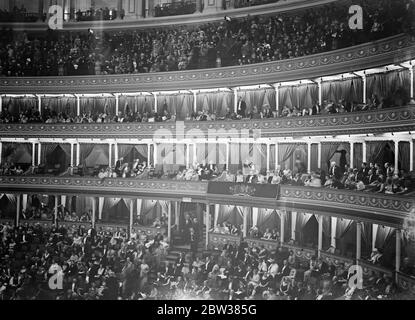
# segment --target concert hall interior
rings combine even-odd
[[[415,93],[415,0],[85,0],[0,0],[0,218],[0,300],[38,299],[99,300],[219,299],[225,300],[403,300],[415,298]],[[55,274],[59,277],[55,287],[47,279]]]

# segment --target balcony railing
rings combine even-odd
[[[206,203],[225,203],[246,206],[272,208],[283,210],[323,214],[334,216],[338,216],[361,221],[367,221],[396,228],[401,228],[405,220],[415,210],[415,201],[412,197],[398,196],[389,196],[363,192],[322,188],[304,187],[280,185],[280,198],[274,199],[247,196],[241,197],[230,194],[226,196],[222,195],[215,200],[214,195],[208,193],[208,182],[173,181],[169,180],[110,179],[67,177],[15,176],[0,176],[0,193],[58,194],[100,196],[135,198],[162,199],[181,201],[188,201]]]
[[[347,72],[388,65],[410,60],[415,58],[415,36],[402,34],[377,41],[343,49],[286,60],[239,66],[210,69],[190,70],[175,72],[164,72],[128,75],[77,76],[57,77],[8,77],[0,79],[1,94],[8,93],[12,94],[21,93],[55,94],[62,93],[72,94],[73,92],[82,93],[124,92],[205,89],[228,87],[230,83],[236,87],[241,86],[290,81],[302,79],[312,79],[331,74],[341,74]]]
[[[415,105],[403,107],[361,112],[295,117],[272,118],[255,120],[196,121],[148,123],[121,123],[89,124],[67,123],[47,124],[43,123],[15,124],[0,124],[0,137],[27,138],[79,138],[112,139],[116,138],[135,139],[175,139],[177,135],[182,136],[190,132],[193,138],[238,138],[243,137],[242,133],[256,131],[262,138],[275,137],[296,137],[318,135],[360,134],[405,131],[415,131]]]

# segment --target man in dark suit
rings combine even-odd
[[[210,256],[207,256],[203,267],[204,269],[204,273],[207,274],[212,271],[214,264],[214,263]]]
[[[198,246],[198,235],[194,228],[192,227],[190,230],[189,239],[191,252],[195,255],[197,254]]]
[[[117,175],[121,175],[121,168],[123,164],[123,157],[120,157],[116,162],[115,169],[115,173],[116,171]]]
[[[342,175],[341,171],[339,166],[336,165],[336,162],[332,161],[331,164],[329,171],[329,176],[334,179],[339,180],[341,180],[340,179]]]
[[[240,96],[237,105],[237,114],[244,118],[246,117],[246,103]]]
[[[363,162],[360,169],[358,173],[358,179],[364,181],[366,178],[368,174],[369,168],[366,162]]]
[[[376,181],[377,181],[378,177],[374,172],[374,170],[370,169],[368,172],[368,174],[365,179],[366,180],[363,180],[365,184],[370,184]]]

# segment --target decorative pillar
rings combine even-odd
[[[157,143],[154,143],[153,146],[154,146],[153,149],[153,163],[154,161],[153,166],[155,167],[157,163]]]
[[[172,242],[171,232],[172,214],[171,205],[172,207],[172,201],[168,201],[168,224],[167,228],[168,236],[167,234],[169,244],[173,243]]]
[[[322,93],[322,78],[318,78],[320,79],[317,79],[318,89],[318,101],[321,108],[322,105],[322,100],[323,102]]]
[[[0,140],[0,165],[2,162],[2,148],[3,150],[2,146],[2,143]],[[32,151],[32,164],[33,162],[33,158],[34,160],[33,153],[33,148]]]
[[[31,159],[32,163],[32,166],[35,166],[35,153],[36,143],[34,142],[32,142],[32,155]],[[0,154],[0,159],[1,157],[1,152]]]
[[[361,239],[362,227],[361,222],[357,222],[356,235],[356,259],[357,261],[361,259]]]
[[[102,220],[102,216],[104,201],[105,198],[103,197],[99,197],[98,200],[98,218],[100,222]]]
[[[233,89],[234,93],[234,112],[237,113],[238,101],[237,89],[235,88]]]
[[[22,210],[25,211],[27,210],[27,204],[28,198],[28,194],[22,194]]]
[[[337,217],[331,217],[331,246],[334,248],[336,248],[336,237],[337,221]]]
[[[116,141],[114,144],[114,165],[118,160],[118,156],[119,158],[118,151],[118,144]]]
[[[275,168],[277,168],[278,162],[279,151],[278,148],[278,142],[275,142]]]
[[[193,96],[194,102],[193,106],[194,112],[197,112],[197,95],[196,91],[193,91]],[[198,2],[197,0],[196,2]]]
[[[317,149],[318,154],[317,155],[317,168],[320,169],[321,169],[321,157],[322,147],[321,142],[318,142]]]
[[[310,173],[311,171],[311,144],[313,143],[309,142],[307,144],[308,149],[307,147],[307,172]]]
[[[285,220],[286,212],[283,210],[281,210],[280,213],[280,222],[281,220],[280,227],[280,243],[283,244],[284,242],[285,234]]]
[[[364,72],[362,76],[363,88],[363,101],[361,102],[366,103],[367,97],[366,99],[367,95],[367,92],[366,94],[367,88],[367,80],[365,72]]]
[[[113,166],[112,165],[112,142],[109,142],[109,167]]]
[[[134,205],[134,201],[132,198],[130,201],[130,208],[129,225],[129,238],[131,238],[132,231],[133,227],[133,219]]]
[[[296,240],[296,224],[297,216],[297,212],[292,212],[291,215],[291,238],[292,240]]]
[[[55,227],[59,226],[58,225],[58,196],[55,195],[54,213],[55,222],[54,223]]]
[[[92,228],[95,228],[96,220],[96,201],[95,197],[93,197],[91,198],[92,202],[92,215],[91,220]]]
[[[193,145],[193,163],[197,163],[198,162],[197,159],[197,151],[196,153],[197,148],[197,144],[195,142]]]
[[[349,142],[350,146],[350,168],[354,168],[354,142]]]
[[[41,96],[39,95],[37,96],[38,100],[38,109],[40,116],[42,114],[41,103]]]
[[[76,143],[76,165],[79,166],[80,164],[80,143],[78,143],[80,142]]]
[[[273,88],[275,88],[276,104],[276,108],[277,118],[279,115],[279,93],[280,83],[277,83],[275,87]]]
[[[41,143],[39,140],[38,145],[38,159],[37,164],[40,165],[41,163]]]
[[[414,104],[415,102],[414,85],[414,66],[412,66],[409,68],[410,72],[410,104]]]
[[[378,224],[372,224],[372,252],[376,247],[376,242],[377,234],[379,226]]]
[[[396,175],[399,171],[398,169],[399,159],[399,140],[394,140],[394,171]]]
[[[75,95],[77,99],[77,116],[80,116],[81,111],[80,110],[80,97],[79,95]]]
[[[318,257],[320,257],[320,254],[322,250],[323,240],[323,215],[319,215],[318,218]]]
[[[190,165],[190,143],[186,143],[186,168],[189,169]]]
[[[66,207],[66,200],[67,196],[65,195],[61,195],[61,205],[64,207]]]
[[[414,142],[412,138],[409,142],[410,149],[409,154],[410,159],[409,160],[409,171],[413,171],[414,169]]]
[[[367,158],[367,148],[366,141],[363,141],[362,144],[362,154],[363,152],[362,158],[363,160],[361,161],[365,162],[368,160],[366,160]]]
[[[151,166],[150,160],[151,154],[151,149],[150,151],[151,147],[151,144],[149,143],[147,143],[147,165],[150,166]]]
[[[395,266],[395,271],[398,272],[400,271],[401,257],[401,233],[402,233],[400,229],[396,229],[396,249]]]
[[[214,218],[214,222],[213,226],[214,230],[217,226],[218,219],[220,206],[219,204],[215,204]]]
[[[0,95],[0,114],[2,111],[2,95]]]
[[[229,165],[230,149],[230,143],[228,142],[226,142],[226,161],[225,159],[226,165],[226,170],[229,170]]]
[[[248,214],[248,210],[243,210],[243,237],[246,238],[247,236],[247,222]],[[250,211],[252,208],[253,207],[249,207]]]
[[[267,153],[266,166],[268,172],[270,169],[270,144],[268,141],[266,145],[267,150],[266,153]]]
[[[180,203],[181,202],[177,201],[175,203],[175,224],[178,231],[179,229],[180,220],[179,222],[180,215]]]
[[[19,226],[20,218],[20,210],[21,202],[20,195],[19,193],[16,197],[16,224],[17,228]]]
[[[206,204],[205,221],[206,230],[205,235],[205,247],[206,251],[208,249],[209,239],[210,221],[210,203]]]
[[[158,105],[157,94],[156,92],[155,92],[152,93],[154,97],[154,109],[157,114]]]
[[[71,147],[70,154],[70,166],[73,167],[74,165],[74,145],[71,141],[70,146]]]
[[[115,95],[115,106],[116,110],[115,111],[117,116],[119,112],[119,94],[117,93],[113,94]],[[119,15],[120,13],[121,12],[116,13]]]

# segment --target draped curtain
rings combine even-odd
[[[12,115],[17,116],[22,112],[32,109],[37,110],[38,108],[38,102],[36,97],[9,97],[9,99],[5,98],[4,98],[3,102],[3,106],[4,110],[8,110],[8,112]]]
[[[275,152],[276,145],[274,144],[272,145],[271,145],[269,150],[270,150],[269,160],[270,166],[270,170],[275,170],[275,160],[276,162],[275,155],[276,155]]]
[[[332,142],[330,143],[322,143],[321,146],[321,168],[324,169],[328,170],[330,166],[330,161],[341,144],[342,143],[336,142]]]
[[[172,115],[176,115],[176,120],[185,120],[185,118],[191,115],[193,109],[194,101],[193,95],[189,94],[177,93],[178,94],[162,95],[158,96],[158,104],[157,108],[159,112],[164,112],[164,108]]]
[[[384,156],[385,150],[385,148],[388,144],[393,150],[393,146],[391,146],[391,142],[387,141],[369,141],[365,144],[367,145],[367,158],[368,162],[382,164]]]
[[[70,163],[70,144],[48,143],[44,143],[43,145],[42,143],[41,159],[41,163],[43,164],[52,165],[57,164],[61,164],[61,166],[68,167]],[[58,157],[58,155],[54,152],[57,151],[58,146],[59,147],[60,147],[64,153],[64,158]]]
[[[32,143],[19,143],[3,142],[2,147],[2,157],[1,162],[10,161],[14,163],[24,164],[31,163],[32,159]]]
[[[297,87],[293,86],[285,86],[279,88],[279,102],[280,110],[285,106],[291,108],[298,105],[297,96],[295,91]]]
[[[275,209],[258,208],[258,214],[256,224],[261,232],[263,232],[267,229],[277,229],[279,233],[280,223],[280,218],[278,214]],[[255,224],[255,221],[253,221],[253,224]]]
[[[343,79],[344,80],[326,81],[322,82],[322,96],[323,100],[330,100],[336,102],[343,99],[348,102],[362,102],[363,96],[363,83],[361,78],[357,78]]]
[[[212,114],[214,114],[218,117],[224,117],[227,112],[227,108],[231,106],[231,104],[229,101],[232,96],[232,92],[220,91],[215,92],[206,92],[198,93],[196,98],[197,106],[197,111],[207,111]]]
[[[93,114],[106,113],[110,115],[114,115],[115,113],[115,97],[81,97],[80,100],[80,110],[81,114],[89,114],[89,113]]]
[[[85,163],[85,161],[87,158],[91,153],[96,145],[92,143],[84,143],[80,144],[80,163],[83,164]]]
[[[297,86],[297,99],[300,109],[307,109],[312,107],[314,103],[318,102],[318,88],[317,84],[312,83],[314,84],[302,84]]]
[[[77,110],[77,102],[75,97],[45,97],[44,99],[43,97],[41,102],[43,108],[47,107],[48,108],[53,112],[57,114],[63,113],[64,114],[72,117],[76,115]]]
[[[81,146],[81,163],[84,163],[86,167],[92,167],[104,165],[109,165],[109,150],[108,145],[105,145],[100,144],[96,145],[93,145],[91,149],[88,145],[88,150],[87,147],[82,148],[82,144]]]
[[[383,249],[387,246],[395,231],[395,229],[391,227],[385,226],[380,226],[379,224],[377,231],[375,244],[375,248]]]
[[[352,226],[353,220],[348,219],[344,218],[339,218],[337,219],[336,232],[336,236],[339,240],[343,238]]]
[[[272,110],[275,109],[275,90],[272,88],[259,88],[257,89],[240,91],[239,93],[242,98],[245,102],[247,107],[246,110],[247,113],[251,112],[257,106],[257,110],[260,111],[266,106],[269,106]]]
[[[297,150],[301,152],[296,155],[299,157],[300,162],[305,163],[306,159],[305,158],[307,154],[306,146],[305,144],[297,143],[279,143],[278,146],[278,164],[282,165],[281,166],[281,169],[293,169],[293,163],[294,157],[293,159],[294,154]]]
[[[384,73],[374,74],[367,76],[367,98],[374,94],[378,97],[389,98],[393,98],[397,94],[403,94],[405,103],[409,99],[410,76],[409,70],[404,69],[402,70],[396,70]],[[394,100],[394,104],[398,104]]]
[[[232,213],[236,207],[232,205],[219,205],[218,217],[217,218],[217,222],[220,226],[223,222],[227,222],[230,217]]]
[[[130,112],[134,112],[132,113],[138,112],[143,113],[147,112],[151,112],[154,108],[154,97],[145,95],[127,96],[121,95],[119,98],[119,112],[125,113]]]
[[[406,172],[408,172],[410,168],[409,166],[410,160],[410,143],[408,142],[399,142],[399,150],[398,159],[399,165],[400,163],[399,169],[403,169]]]
[[[312,214],[308,213],[301,212],[297,212],[296,221],[296,230],[299,234],[312,216]]]
[[[148,147],[147,145],[123,144],[118,144],[118,158],[124,158],[126,162],[132,162],[137,158],[141,161],[147,161],[147,155],[148,157],[147,151]]]

